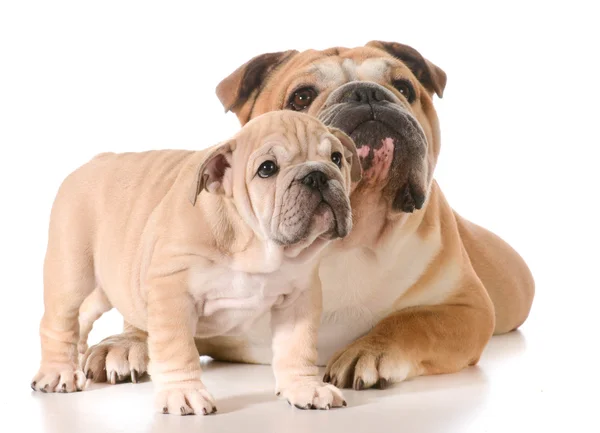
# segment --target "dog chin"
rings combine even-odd
[[[286,257],[305,260],[313,256],[325,246],[329,241],[339,237],[337,229],[336,219],[332,207],[323,201],[315,211],[312,217],[308,228],[302,231],[303,233],[298,235],[294,241],[285,244],[284,250]]]

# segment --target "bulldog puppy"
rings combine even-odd
[[[450,206],[433,176],[441,144],[439,123],[433,103],[434,94],[441,98],[446,84],[446,73],[412,48],[398,43],[373,41],[363,47],[269,53],[255,56],[218,84],[217,95],[227,111],[233,111],[243,124],[264,113],[281,110],[304,112],[346,132],[356,141],[364,175],[351,194],[354,223],[351,235],[329,244],[319,265],[319,275],[323,288],[323,312],[319,335],[318,365],[327,365],[325,380],[337,385],[357,389],[386,386],[415,376],[455,372],[477,363],[492,334],[502,334],[518,328],[528,316],[534,296],[534,280],[521,256],[495,234],[463,218]],[[197,340],[198,352],[223,360],[269,364],[271,357],[268,319],[258,322],[245,335]],[[107,372],[117,372],[125,380],[131,375],[125,366],[135,362],[137,372],[146,370],[146,364],[137,361],[147,350],[145,333],[128,323],[123,333],[110,337],[87,351]]]
[[[318,256],[331,240],[347,236],[353,223],[348,195],[362,173],[353,142],[337,129],[328,128],[316,119],[303,113],[284,112],[267,114],[248,123],[236,136],[205,151],[172,150],[99,155],[69,175],[60,187],[51,214],[48,247],[44,267],[44,294],[45,310],[40,326],[42,360],[31,386],[43,392],[71,392],[83,389],[85,381],[107,374],[88,357],[84,365],[87,373],[77,370],[78,319],[89,326],[104,311],[114,306],[134,328],[147,334],[151,375],[156,387],[156,407],[160,412],[181,415],[214,413],[216,403],[201,381],[201,367],[194,339],[243,334],[262,316],[271,315],[273,362],[277,393],[302,409],[325,409],[346,405],[338,389],[317,379],[317,331],[321,309],[321,289],[317,272]],[[90,316],[79,317],[80,310]]]

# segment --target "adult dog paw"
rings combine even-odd
[[[323,380],[334,385],[344,388],[352,388],[356,390],[360,390],[375,387],[383,390],[392,383],[403,381],[407,378],[411,369],[410,364],[407,360],[405,354],[392,342],[380,337],[367,335],[334,354],[327,366]]]

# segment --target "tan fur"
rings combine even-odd
[[[256,57],[236,70],[218,85],[217,94],[226,108],[235,112],[242,124],[262,113],[284,109],[294,89],[308,85],[317,87],[320,92],[306,112],[317,116],[328,96],[338,87],[351,80],[374,81],[398,95],[390,80],[401,78],[409,80],[415,86],[417,97],[410,110],[423,129],[428,143],[429,189],[423,208],[410,214],[395,212],[390,205],[390,197],[397,186],[385,180],[373,183],[365,179],[357,185],[351,196],[354,224],[352,235],[329,246],[318,268],[323,291],[323,311],[320,330],[318,364],[327,366],[326,381],[359,389],[402,381],[411,376],[454,372],[476,363],[492,334],[508,332],[520,326],[528,316],[534,295],[534,283],[529,269],[517,252],[492,233],[462,218],[450,206],[433,176],[441,145],[440,129],[432,98],[434,94],[442,95],[447,80],[443,71],[411,48],[400,44],[375,41],[364,47],[277,53]],[[197,347],[201,352],[221,359],[245,362],[270,362],[267,323],[259,323],[245,335],[231,339],[216,338]]]
[[[274,113],[258,118],[229,140],[202,152],[168,150],[137,153],[99,155],[66,178],[59,191],[52,210],[44,276],[45,311],[40,326],[43,361],[31,387],[44,392],[71,392],[83,388],[83,372],[76,369],[77,342],[82,350],[93,321],[113,306],[126,318],[125,333],[106,339],[84,354],[81,365],[88,380],[119,382],[128,376],[135,382],[149,368],[156,390],[156,406],[159,411],[181,415],[214,413],[215,402],[202,383],[200,363],[194,339],[237,334],[265,315],[271,312],[273,340],[273,362],[277,391],[292,404],[306,408],[328,408],[344,404],[340,391],[316,378],[316,337],[321,308],[320,284],[317,275],[317,259],[332,231],[351,229],[349,195],[353,175],[360,171],[352,141],[309,116],[295,113]],[[307,209],[308,198],[318,194],[304,182],[310,173],[322,173],[328,183],[319,200],[327,200],[331,208],[318,215]],[[263,161],[275,159],[280,168],[276,176],[262,178],[255,173]],[[302,238],[282,244],[276,239],[287,231],[305,233]],[[331,160],[333,151],[344,154],[346,162],[339,168]],[[291,223],[280,214],[291,208]],[[298,195],[289,197],[288,191],[298,191]]]
[[[110,302],[101,288],[97,287],[85,300],[80,307],[79,312],[79,337],[78,350],[80,354],[85,354],[88,348],[87,341],[90,333],[93,327],[94,322],[100,318],[104,313],[113,308]]]
[[[491,334],[507,332],[522,324],[529,313],[535,288],[530,272],[518,254],[498,237],[458,216],[447,203],[437,183],[432,179],[425,208],[412,214],[398,214],[391,211],[385,191],[360,183],[351,196],[355,223],[352,235],[330,246],[320,268],[325,299],[325,307],[322,332],[326,333],[344,314],[375,318],[382,316],[367,334],[339,351],[329,360],[326,378],[342,386],[367,387],[416,375],[452,372],[476,363]],[[336,48],[319,52],[311,50],[293,55],[286,61],[277,65],[261,83],[261,87],[232,109],[243,123],[261,113],[284,108],[293,89],[307,85],[317,86],[319,93],[307,112],[316,116],[330,93],[345,82],[352,80],[374,81],[398,94],[390,81],[400,78],[410,79],[417,91],[417,100],[409,107],[425,132],[428,143],[428,162],[432,174],[440,151],[440,129],[431,97],[434,92],[441,96],[447,80],[443,71],[411,48],[399,44],[374,41],[363,47],[351,49]],[[375,280],[361,289],[366,292],[373,290],[397,292],[397,297],[389,308],[379,306],[376,314],[361,313],[360,303],[343,310],[333,300],[329,305],[327,293],[342,294],[349,289],[336,289],[336,280],[349,281],[343,277],[351,263],[341,266],[335,262],[350,250],[369,251],[377,258],[363,266],[360,272]],[[421,238],[425,256],[414,258],[401,246],[415,234]],[[220,94],[236,95],[237,90],[224,80],[220,87]],[[422,263],[424,268],[414,282],[403,280]],[[320,65],[327,65],[327,76],[323,78]],[[375,59],[385,66],[373,68]],[[360,68],[369,59],[369,68]],[[385,289],[369,289],[378,284]],[[327,346],[333,337],[319,347]],[[335,74],[336,63],[341,73]]]

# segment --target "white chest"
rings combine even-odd
[[[274,307],[290,301],[300,290],[305,289],[296,278],[292,278],[286,273],[280,270],[266,274],[249,273],[240,271],[235,271],[225,268],[207,270],[196,269],[191,273],[189,290],[195,301],[199,319],[195,336],[205,338],[220,335],[234,335],[244,332],[258,319],[266,314]]]
[[[320,274],[323,290],[323,312],[319,338],[319,359],[327,359],[337,350],[367,333],[381,320],[397,309],[409,306],[404,304],[405,294],[422,276],[439,248],[439,243],[437,239],[427,242],[414,235],[406,238],[403,245],[383,246],[377,254],[363,247],[339,252],[323,260],[320,267]],[[425,302],[423,298],[416,303]]]

